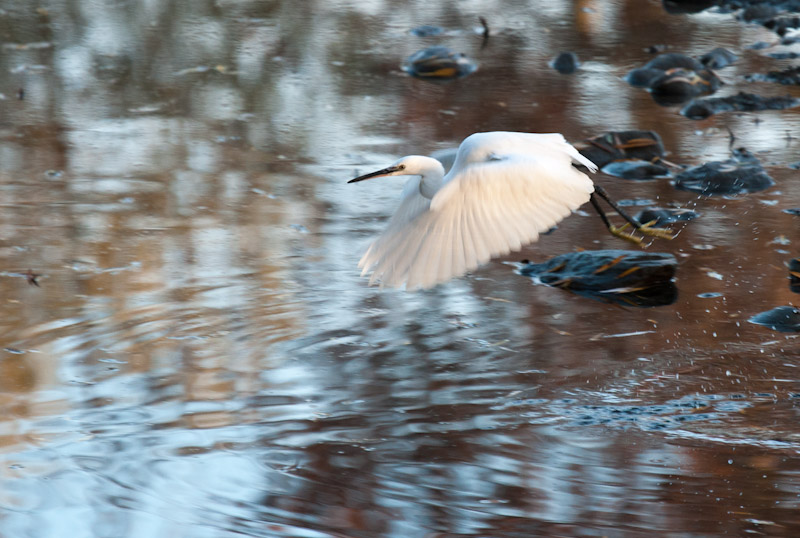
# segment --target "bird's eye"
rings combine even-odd
[[[403,170],[407,167],[403,164],[402,164],[398,166],[399,171],[400,170]]]

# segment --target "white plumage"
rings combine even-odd
[[[598,168],[584,157],[559,134],[541,134],[506,132],[475,133],[465,139],[459,147],[453,167],[446,175],[440,162],[429,157],[417,156],[404,157],[389,167],[354,179],[349,182],[384,176],[411,175],[404,188],[400,205],[383,233],[371,244],[359,263],[365,274],[372,272],[369,282],[398,287],[405,284],[407,289],[427,288],[473,270],[493,257],[505,255],[537,240],[540,233],[546,231],[590,199],[595,187],[590,178],[572,166],[573,162],[582,164],[594,173]]]

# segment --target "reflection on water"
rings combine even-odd
[[[720,70],[724,96],[742,90],[744,75],[780,67],[749,44],[777,39],[770,31],[723,14],[667,15],[659,2],[422,3],[194,2],[64,2],[38,7],[14,0],[3,4],[0,98],[0,477],[0,536],[103,536],[629,536],[794,535],[800,527],[798,336],[747,323],[752,315],[798,301],[787,284],[787,264],[797,256],[797,217],[784,210],[800,206],[797,176],[797,110],[725,115],[694,123],[624,82],[625,73],[650,59],[645,49],[660,44],[696,57],[722,45],[740,55],[738,63]],[[631,203],[697,209],[701,217],[672,225],[681,235],[656,247],[677,258],[677,301],[652,309],[629,308],[535,285],[497,260],[465,278],[419,294],[368,288],[355,268],[361,250],[393,211],[401,183],[376,182],[354,191],[344,180],[406,154],[449,149],[475,130],[559,131],[575,142],[608,131],[652,129],[662,137],[671,162],[690,166],[730,158],[731,139],[757,156],[777,185],[763,192],[711,199],[675,190],[667,179],[635,183],[601,175],[597,181]],[[538,261],[576,250],[623,248],[593,216],[579,212],[518,256]],[[437,85],[407,77],[399,66],[413,52],[437,44],[474,57],[480,70],[457,82]],[[546,64],[564,50],[575,52],[582,62],[576,74],[561,76]],[[762,95],[800,95],[792,87],[750,82]],[[440,36],[414,36],[409,30],[426,24],[442,27]],[[483,47],[480,16],[487,18],[492,36]],[[27,269],[39,274],[40,288],[27,283]]]

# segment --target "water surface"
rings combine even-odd
[[[776,42],[775,34],[727,14],[667,15],[659,1],[600,2],[65,2],[36,8],[21,0],[3,5],[0,99],[0,461],[0,535],[17,537],[226,536],[310,537],[433,536],[793,536],[800,528],[799,339],[746,321],[759,312],[799,302],[788,286],[788,260],[798,256],[798,217],[783,210],[800,207],[798,110],[722,114],[698,123],[622,80],[628,71],[649,61],[651,44],[696,56],[725,45],[741,59],[721,72],[724,96],[745,89],[766,95],[800,95],[798,88],[745,82],[743,75],[791,66],[747,47],[758,41]],[[534,245],[432,290],[412,293],[368,287],[355,268],[360,254],[394,210],[402,179],[345,185],[348,178],[388,165],[401,155],[453,148],[471,132],[498,130],[561,132],[573,142],[610,130],[651,129],[660,133],[672,162],[692,166],[730,157],[731,138],[760,158],[777,185],[760,193],[712,199],[677,190],[666,180],[632,182],[601,175],[595,179],[618,199],[694,208],[702,217],[676,226],[677,240],[654,242],[648,249],[677,256],[679,297],[674,304],[646,310],[603,303],[532,283],[503,262],[544,259],[578,249],[625,248],[586,207]],[[474,57],[480,70],[450,85],[411,79],[399,69],[405,57],[429,45],[445,45]],[[546,64],[564,50],[576,52],[583,65],[574,75],[560,75]],[[442,26],[440,37],[415,37],[409,30],[424,24]],[[484,44],[478,16],[486,17],[492,34]],[[40,275],[37,287],[25,282],[28,268]]]

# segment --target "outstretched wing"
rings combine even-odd
[[[368,271],[365,265],[367,259],[382,259],[387,253],[387,248],[392,248],[385,238],[399,236],[404,234],[407,226],[430,208],[431,199],[424,197],[420,191],[421,176],[411,176],[405,185],[401,197],[401,202],[389,222],[386,229],[378,239],[371,244],[359,263],[359,268],[364,268],[362,275]]]
[[[530,151],[501,155],[494,151],[484,161],[463,163],[449,175],[448,181],[434,196],[429,207],[401,225],[390,226],[372,245],[359,263],[364,273],[373,272],[369,283],[380,281],[383,285],[427,288],[476,268],[493,257],[506,254],[538,239],[539,233],[549,229],[589,199],[594,186],[588,177],[571,166],[572,153],[560,145],[578,153],[561,138],[561,143],[532,156]]]

